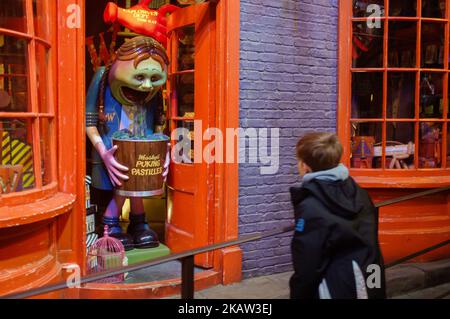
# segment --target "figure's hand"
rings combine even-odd
[[[103,143],[99,143],[97,149],[98,152],[103,161],[106,168],[112,184],[114,186],[122,186],[122,181],[125,181],[129,179],[129,177],[121,172],[127,172],[129,169],[125,166],[124,166],[117,162],[115,158],[114,159],[114,154],[118,148],[117,144],[111,148],[112,149],[107,150]]]
[[[165,162],[164,164],[163,171],[162,175],[164,179],[164,183],[165,182],[167,181],[167,177],[169,172],[170,160],[170,143],[167,144],[167,149]]]

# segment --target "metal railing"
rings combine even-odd
[[[238,239],[217,244],[210,245],[180,253],[154,259],[150,261],[145,261],[128,266],[86,276],[81,278],[79,284],[84,284],[98,281],[108,277],[151,267],[157,265],[177,260],[181,261],[182,268],[181,273],[181,299],[194,299],[194,257],[199,254],[205,253],[258,240],[269,237],[280,235],[294,231],[294,225],[280,229],[266,232],[262,232],[252,235],[245,235]],[[7,295],[0,298],[13,299],[27,298],[63,289],[69,288],[68,282],[64,281],[59,283],[29,290],[24,292]],[[450,190],[450,186],[425,191],[407,195],[374,204],[378,208],[426,196],[444,192]],[[385,265],[386,269],[420,256],[450,244],[450,239],[419,251],[404,257]]]

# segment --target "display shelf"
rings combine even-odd
[[[150,260],[165,256],[170,255],[170,249],[166,246],[165,245],[160,243],[158,247],[146,249],[135,249],[128,251],[126,251],[126,256],[128,259],[128,265],[132,265],[138,263],[146,261],[150,261]]]

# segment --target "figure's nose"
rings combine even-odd
[[[150,78],[146,78],[142,83],[141,87],[145,90],[151,90],[153,88],[153,84]]]

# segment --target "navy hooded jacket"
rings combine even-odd
[[[344,180],[330,181],[314,178],[303,183],[301,187],[291,187],[290,192],[295,214],[296,230],[291,245],[294,268],[294,274],[290,281],[291,298],[298,299],[312,299],[323,298],[324,286],[326,290],[325,297],[336,299],[359,298],[385,298],[385,282],[383,260],[378,243],[378,210],[373,204],[369,196],[352,178],[348,177]],[[358,291],[358,282],[367,283],[367,279],[375,284],[365,285],[366,296],[361,297]],[[358,277],[355,271],[355,265],[364,278],[358,281]],[[379,278],[371,277],[373,273]]]

